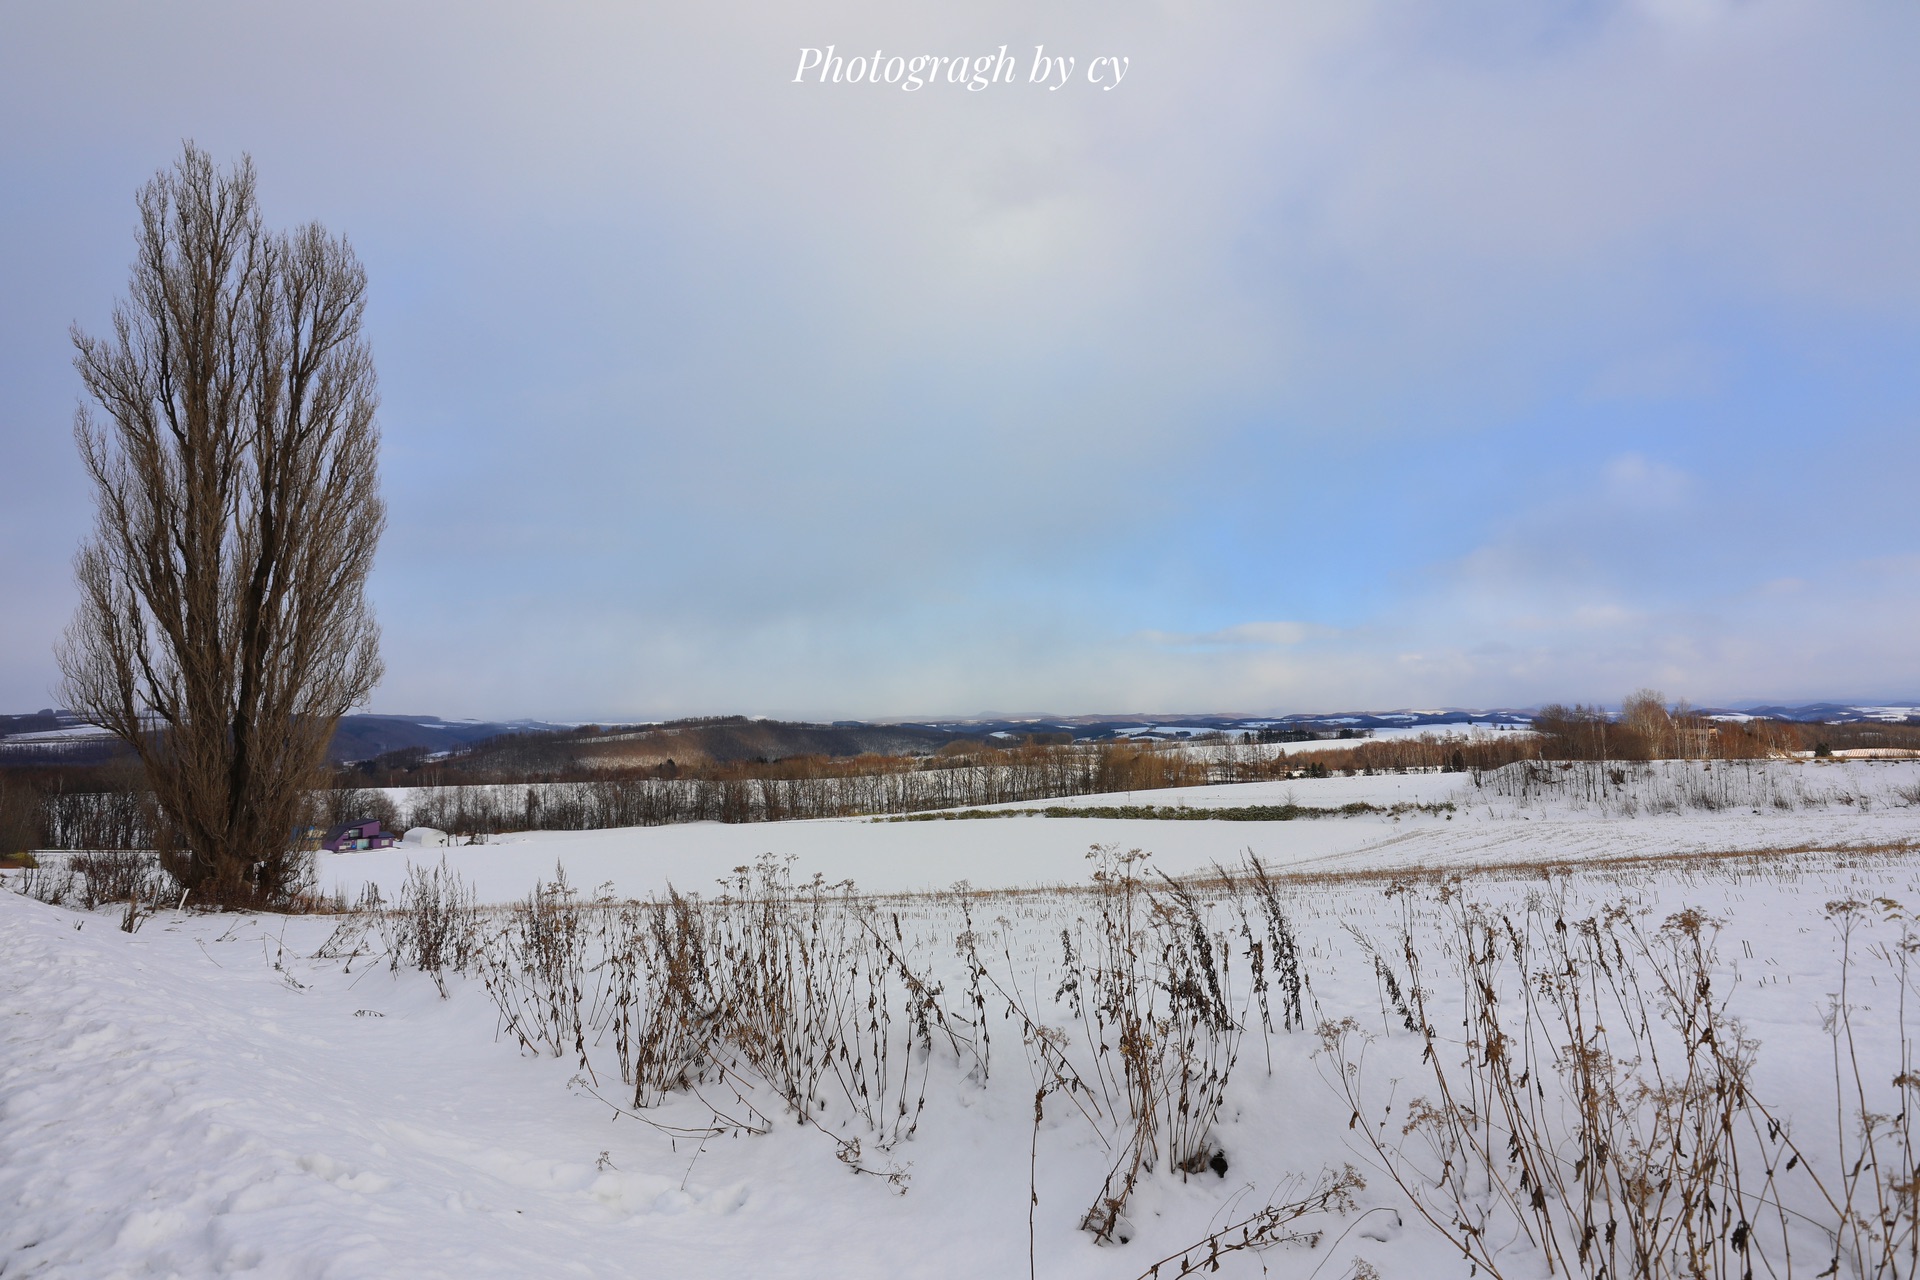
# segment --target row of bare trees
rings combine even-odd
[[[1875,749],[1920,752],[1920,725],[1875,723],[1826,724],[1760,719],[1741,721],[1711,719],[1690,709],[1685,702],[1669,705],[1657,691],[1642,690],[1629,697],[1618,714],[1591,705],[1548,705],[1535,715],[1531,733],[1486,734],[1464,738],[1427,734],[1411,737],[1371,739],[1349,748],[1313,752],[1311,756],[1241,762],[1232,767],[1233,781],[1295,775],[1303,765],[1331,772],[1386,772],[1412,770],[1486,771],[1528,760],[1638,762],[1663,759],[1757,760],[1848,749]]]
[[[1013,749],[931,757],[858,757],[844,761],[804,757],[769,763],[735,763],[677,777],[615,776],[554,782],[465,785],[414,789],[406,821],[464,835],[523,829],[594,829],[704,821],[736,823],[893,814],[1201,784],[1215,780],[1209,767],[1174,749],[1120,743],[1029,744]]]
[[[1193,785],[1225,780],[1220,770],[1173,746],[1129,743],[1027,743],[1004,748],[978,747],[926,757],[868,755],[843,759],[808,756],[769,762],[739,762],[667,773],[642,771],[561,780],[523,779],[405,788],[399,803],[385,790],[353,786],[312,787],[289,823],[288,832],[373,817],[395,831],[423,825],[467,837],[513,830],[582,830],[706,821],[735,823],[904,813]],[[131,770],[92,770],[69,781],[55,770],[21,778],[14,791],[21,802],[19,849],[152,849],[177,842],[156,797]]]

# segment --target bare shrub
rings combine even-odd
[[[1276,882],[1258,857],[1247,851],[1244,870],[1236,872],[1215,864],[1216,876],[1240,920],[1255,998],[1260,1006],[1263,1029],[1270,1035],[1274,1027],[1270,992],[1277,987],[1280,1005],[1281,1030],[1290,1031],[1306,1027],[1304,999],[1306,980],[1300,961],[1299,945]],[[1250,900],[1259,914],[1264,928],[1256,928],[1247,907]]]
[[[897,916],[883,921],[844,884],[792,883],[785,863],[766,858],[753,869],[739,868],[726,894],[712,903],[674,892],[628,913],[615,967],[646,982],[646,991],[618,994],[611,1003],[637,1107],[710,1078],[757,1081],[771,1089],[791,1115],[809,1123],[835,1099],[860,1119],[884,1152],[913,1134],[924,1106],[933,1049],[943,1043],[958,1062],[973,1046],[941,1003],[942,988],[910,963]]]
[[[350,907],[342,900],[336,913],[342,917],[314,955],[315,959],[336,959],[344,961],[343,972],[351,972],[354,961],[365,955],[391,957],[394,953],[393,929],[386,915],[387,905],[376,885],[370,884],[363,888],[358,898]],[[377,938],[380,945],[376,948],[373,944]]]
[[[72,854],[66,861],[77,878],[79,906],[89,911],[102,904],[136,901],[152,902],[180,891],[175,882],[163,872],[156,855],[124,851],[98,851]]]
[[[42,818],[42,799],[37,789],[17,778],[9,776],[8,771],[0,769],[0,858],[23,854],[33,849],[47,847]]]
[[[468,972],[478,967],[488,934],[489,914],[476,906],[473,888],[448,866],[444,857],[436,867],[407,866],[405,881],[396,899],[389,903],[375,885],[368,885],[350,908],[341,897],[327,902],[313,897],[313,906],[342,916],[328,937],[314,953],[315,959],[341,959],[348,970],[363,956],[383,959],[393,974],[407,967],[430,975],[443,997],[447,996],[446,974]]]
[[[1132,1235],[1124,1210],[1141,1181],[1159,1166],[1186,1179],[1221,1159],[1211,1135],[1236,1059],[1244,1024],[1232,998],[1231,951],[1224,934],[1213,930],[1194,891],[1164,877],[1150,888],[1142,852],[1097,845],[1087,855],[1093,863],[1095,922],[1063,933],[1063,973],[1054,998],[1081,1027],[1087,1046],[1087,1065],[1076,1067],[1068,1049],[1074,1038],[1044,1024],[1017,993],[1018,981],[991,982],[1012,1015],[1022,1020],[1029,1055],[1046,1083],[1035,1097],[1036,1123],[1050,1092],[1087,1098],[1080,1110],[1118,1153],[1094,1201],[1082,1217],[1082,1227],[1101,1241],[1124,1241]]]
[[[474,963],[479,952],[480,916],[475,906],[473,890],[448,866],[444,857],[436,866],[425,868],[410,864],[392,918],[391,966],[396,970],[404,963],[432,976],[443,998],[446,994],[445,971],[464,972]]]
[[[17,885],[18,892],[50,905],[63,906],[77,899],[81,879],[65,858],[47,860],[26,868],[20,875]]]
[[[1818,1257],[1821,1275],[1914,1276],[1920,1259],[1920,1176],[1910,1119],[1919,1087],[1903,1022],[1911,956],[1920,939],[1893,903],[1876,904],[1903,923],[1900,949],[1879,949],[1901,983],[1901,1068],[1889,1091],[1870,1087],[1858,1058],[1847,993],[1855,924],[1875,909],[1857,901],[1830,905],[1841,935],[1841,988],[1827,1022],[1835,1045],[1835,1142],[1820,1150],[1756,1093],[1752,1073],[1759,1047],[1728,1014],[1713,943],[1719,924],[1694,909],[1679,911],[1650,931],[1625,907],[1570,920],[1563,904],[1538,894],[1520,914],[1493,912],[1443,894],[1451,922],[1449,978],[1460,981],[1465,1034],[1457,1040],[1440,1033],[1454,1013],[1441,1011],[1410,926],[1400,935],[1398,975],[1388,974],[1398,1012],[1419,1041],[1427,1089],[1396,1108],[1368,1095],[1365,1038],[1351,1018],[1322,1025],[1333,1083],[1379,1162],[1428,1224],[1488,1275],[1533,1274],[1542,1262],[1556,1274],[1663,1277],[1792,1275],[1795,1257]]]
[[[70,906],[90,912],[101,906],[120,903],[150,905],[179,898],[182,889],[161,867],[158,858],[150,853],[110,850],[51,857],[22,871],[17,889],[23,894],[54,906]]]
[[[588,967],[589,925],[561,866],[556,865],[553,881],[538,883],[528,897],[510,910],[505,921],[480,952],[484,980],[502,1014],[505,1029],[527,1050],[560,1056],[570,1051],[578,1056],[582,1069],[592,1071],[586,1052],[587,1013],[583,1009],[584,976]]]
[[[1836,1128],[1834,1133],[1837,1174],[1821,1176],[1819,1166],[1793,1138],[1791,1128],[1781,1111],[1754,1102],[1767,1127],[1792,1153],[1790,1158],[1832,1216],[1830,1272],[1844,1266],[1852,1275],[1910,1279],[1920,1275],[1920,1146],[1916,1145],[1914,1112],[1920,1105],[1920,1076],[1906,1022],[1908,1001],[1916,992],[1914,958],[1920,951],[1920,917],[1887,898],[1866,902],[1850,899],[1827,903],[1826,914],[1837,929],[1841,958],[1838,992],[1831,996],[1824,1026],[1833,1046]],[[1869,1082],[1885,1076],[1863,1065],[1855,1026],[1854,977],[1861,947],[1857,937],[1876,916],[1900,927],[1899,943],[1865,948],[1888,967],[1900,993],[1896,1017],[1900,1051],[1899,1072],[1891,1078],[1891,1091]]]

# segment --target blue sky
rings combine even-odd
[[[1311,710],[1608,699],[1647,684],[1696,701],[1919,696],[1920,530],[1907,513],[1920,450],[1919,8],[1890,2],[1370,3],[913,2],[466,4],[30,3],[0,5],[0,537],[0,708],[36,708],[57,699],[51,649],[72,606],[68,561],[91,516],[68,431],[76,396],[66,326],[100,327],[126,283],[135,188],[191,137],[220,157],[254,155],[270,221],[319,220],[351,237],[370,270],[391,521],[373,584],[390,672],[374,708],[478,716],[624,717],[721,712],[903,717],[1022,710]],[[790,84],[800,47],[1129,57],[1120,89]]]

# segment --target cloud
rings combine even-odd
[[[1654,461],[1638,453],[1627,453],[1609,460],[1604,469],[1606,498],[1610,503],[1629,508],[1671,508],[1683,502],[1691,490],[1691,477],[1677,468]]]
[[[1241,623],[1205,633],[1169,633],[1154,631],[1144,632],[1142,638],[1151,644],[1174,649],[1210,650],[1225,649],[1271,649],[1297,646],[1310,639],[1323,639],[1335,635],[1333,629],[1300,622],[1270,621]]]
[[[0,652],[0,705],[41,705],[87,503],[68,440],[67,320],[99,327],[124,278],[133,188],[190,134],[220,154],[255,153],[272,219],[320,218],[352,235],[372,273],[393,521],[374,582],[390,659],[381,704],[485,715],[772,709],[821,715],[1098,706],[1498,700],[1709,652],[1719,600],[1766,581],[1845,579],[1842,555],[1760,536],[1782,513],[1845,509],[1855,476],[1900,474],[1917,408],[1909,372],[1920,322],[1920,171],[1906,124],[1920,104],[1907,63],[1920,12],[1869,3],[1686,2],[1265,5],[931,8],[846,0],[783,9],[749,4],[336,5],[322,30],[291,10],[200,1],[157,9],[103,0],[0,15],[0,278],[0,497],[25,531],[0,568],[12,612]],[[820,91],[787,83],[795,50],[828,41],[890,48],[1116,50],[1134,61],[1116,93]],[[1726,641],[1698,678],[1751,683],[1794,669]],[[1828,654],[1851,679],[1891,678],[1870,640]],[[1920,549],[1891,519],[1871,528],[1888,553]]]

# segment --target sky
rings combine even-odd
[[[58,704],[53,648],[75,604],[70,562],[93,517],[70,431],[79,395],[68,326],[100,331],[127,285],[137,188],[192,139],[222,161],[252,155],[269,224],[319,221],[350,239],[369,272],[389,523],[370,586],[388,671],[370,709],[449,716],[611,719],[738,713],[834,719],[1157,710],[1277,712],[1613,701],[1644,685],[1700,703],[1920,697],[1920,429],[1920,6],[1850,0],[825,0],[577,3],[0,0],[0,711]],[[1011,84],[794,82],[803,48],[849,55],[1009,55]],[[1036,47],[1076,59],[1066,84],[1029,83]],[[1117,87],[1088,83],[1092,58],[1126,58]]]

